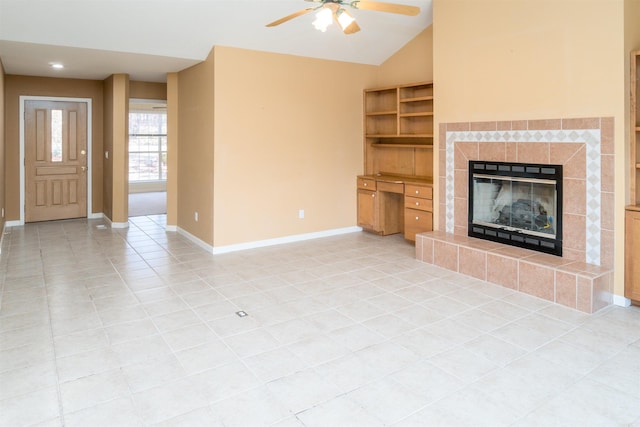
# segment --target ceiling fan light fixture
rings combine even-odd
[[[341,8],[337,13],[337,20],[339,24],[343,31],[345,31],[355,20],[347,11]]]
[[[316,14],[316,18],[312,23],[315,29],[326,32],[328,26],[332,24],[333,19],[333,15],[332,11],[328,8],[323,8]]]

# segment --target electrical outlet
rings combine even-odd
[[[300,219],[304,219],[305,215],[305,213],[304,209],[300,209],[298,213],[298,218]]]
[[[198,214],[197,210],[194,214],[194,219],[197,223],[198,221],[199,217]]]

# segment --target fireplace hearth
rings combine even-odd
[[[468,232],[469,236],[525,248],[555,255],[562,256],[562,165],[534,164],[481,161],[469,161],[469,187]]]

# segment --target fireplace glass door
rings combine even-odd
[[[498,228],[516,229],[528,234],[555,238],[555,224],[557,216],[556,183],[555,181],[500,177],[477,174],[473,176],[474,186],[473,223]]]

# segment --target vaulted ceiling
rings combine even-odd
[[[360,32],[346,36],[335,24],[323,33],[313,28],[314,13],[308,13],[274,28],[268,28],[264,25],[294,12],[319,4],[301,0],[0,0],[0,58],[7,74],[96,79],[103,79],[114,73],[128,73],[132,80],[165,81],[166,73],[182,70],[205,59],[212,47],[218,45],[356,63],[379,65],[432,23],[432,0],[385,0],[385,2],[418,6],[421,12],[415,17],[375,11],[348,9],[361,28]],[[49,66],[54,62],[64,63],[65,69],[57,70]]]

